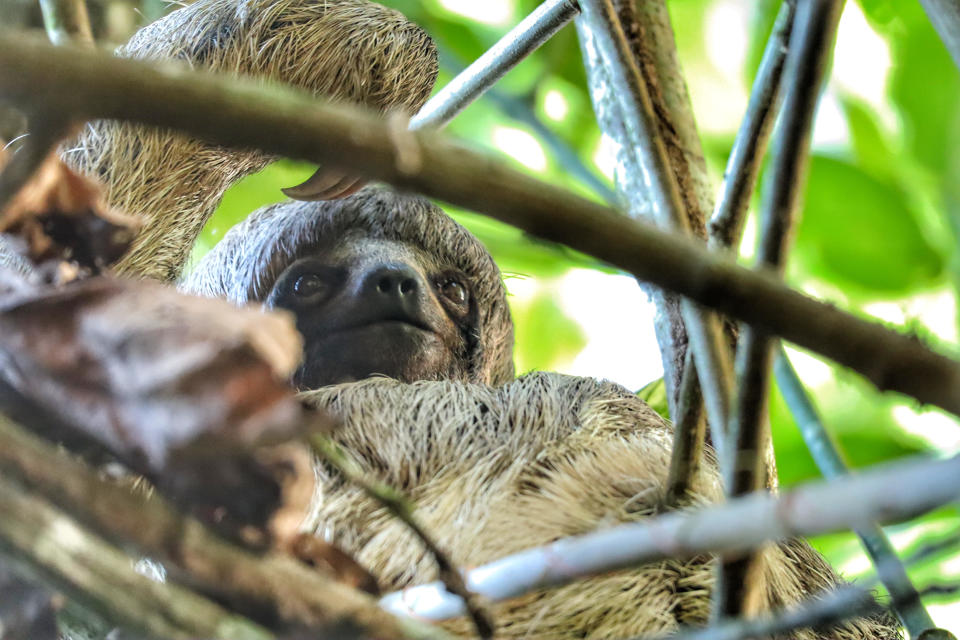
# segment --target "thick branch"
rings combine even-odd
[[[608,92],[606,100],[613,104],[603,105],[600,97],[595,97],[598,113],[621,134],[618,140],[625,149],[625,165],[618,175],[618,185],[629,202],[646,202],[650,209],[649,214],[661,227],[688,234],[702,226],[702,214],[694,227],[676,178],[645,79],[642,75],[611,0],[586,0],[581,3],[583,15],[580,21],[580,31],[588,64],[593,69],[594,83],[600,83],[598,76],[605,76]],[[660,343],[664,353],[665,379],[669,379],[668,392],[674,416],[685,426],[693,422],[692,418],[678,414],[680,405],[675,396],[682,384],[682,373],[685,356],[685,332],[689,332],[711,423],[720,430],[725,423],[733,387],[729,353],[716,315],[701,308],[688,299],[680,301],[679,317],[672,296],[663,296],[658,302],[659,323],[669,323],[660,333],[669,332],[670,338]],[[699,412],[699,407],[684,407],[685,411]],[[717,433],[715,440],[722,445],[721,433]]]
[[[785,287],[773,274],[745,270],[726,257],[713,255],[697,243],[627,218],[610,209],[513,170],[487,156],[450,143],[444,135],[421,132],[402,132],[371,114],[342,106],[331,106],[276,87],[265,89],[247,82],[224,79],[166,64],[159,69],[140,61],[116,59],[96,52],[64,51],[19,36],[0,36],[0,87],[8,99],[25,105],[38,101],[60,105],[76,119],[113,118],[175,128],[220,145],[259,148],[275,154],[342,167],[498,218],[544,239],[561,242],[650,281],[828,357],[865,375],[882,390],[896,390],[960,415],[960,364],[925,347],[919,340],[860,319]]]
[[[97,537],[47,501],[17,486],[4,476],[0,476],[0,549],[28,571],[31,576],[40,580],[114,624],[154,637],[175,640],[197,638],[232,638],[236,640],[263,640],[273,637],[266,629],[227,611],[207,599],[174,584],[156,582],[136,572],[129,556]]]
[[[355,624],[381,637],[414,638],[446,638],[444,633],[413,621],[399,621],[382,611],[366,596],[304,566],[291,558],[275,552],[259,556],[224,541],[211,533],[196,521],[180,514],[158,496],[146,497],[104,480],[82,465],[0,416],[0,472],[13,477],[111,541],[136,547],[139,551],[183,572],[196,588],[243,611],[257,611],[258,620],[269,623],[282,622],[309,627],[322,627],[343,622]]]
[[[908,519],[957,499],[960,494],[960,456],[945,461],[917,460],[888,466],[830,482],[809,483],[778,498],[759,492],[712,508],[691,512],[671,512],[651,519],[557,541],[549,545],[517,553],[469,572],[466,584],[475,592],[496,601],[515,597],[535,589],[565,584],[581,577],[640,565],[670,558],[681,559],[707,553],[745,553],[767,542],[856,528],[872,522]],[[430,583],[385,596],[380,602],[389,610],[431,620],[463,615],[462,602],[446,592],[441,583]]]

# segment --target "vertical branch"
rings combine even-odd
[[[824,477],[831,479],[848,474],[849,469],[838,446],[831,436],[782,348],[776,356],[774,369],[777,382],[807,446]],[[877,569],[878,575],[892,597],[894,609],[911,637],[917,640],[925,631],[934,630],[936,626],[921,602],[920,597],[889,539],[878,525],[858,527],[855,531]]]
[[[773,30],[767,42],[759,68],[752,87],[748,105],[733,145],[726,167],[719,200],[709,223],[710,247],[736,250],[741,238],[749,205],[778,109],[781,93],[781,78],[790,44],[790,35],[794,21],[797,0],[785,0],[782,4]]]
[[[76,44],[93,47],[94,41],[85,0],[40,0],[44,23],[48,36],[52,43],[57,45]]]
[[[690,234],[693,229],[687,207],[682,196],[645,81],[637,65],[616,11],[610,0],[588,0],[580,3],[583,15],[578,24],[586,64],[591,77],[593,99],[599,120],[609,134],[623,146],[617,178],[618,188],[631,206],[631,214],[652,217],[663,227]],[[657,290],[653,296],[658,308],[658,337],[664,357],[665,377],[672,411],[677,417],[679,406],[678,397],[686,348],[687,332],[697,361],[711,424],[721,427],[726,422],[733,385],[729,354],[716,315],[705,311],[689,300],[678,300]],[[694,422],[680,415],[678,422]],[[643,202],[649,206],[648,210],[638,209]],[[723,438],[718,429],[718,443]]]
[[[792,39],[794,46],[788,57],[786,72],[789,84],[771,170],[771,185],[761,211],[760,232],[757,255],[758,265],[782,273],[791,231],[805,181],[813,117],[839,18],[842,0],[808,0],[799,9]],[[729,457],[723,466],[725,485],[730,496],[738,496],[761,489],[766,447],[769,438],[766,410],[773,351],[776,342],[766,333],[746,324],[741,334],[737,355],[738,385],[737,410],[730,420],[728,430],[731,445],[725,453]],[[715,604],[715,614],[736,616],[748,613],[757,581],[750,578],[757,558],[753,555],[728,561],[724,565]]]

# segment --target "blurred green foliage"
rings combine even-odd
[[[842,123],[840,141],[815,145],[801,218],[787,277],[790,283],[863,315],[885,310],[884,320],[904,331],[919,332],[945,350],[957,348],[956,285],[960,276],[956,231],[960,229],[960,76],[916,0],[862,0],[845,11],[861,13],[889,51],[891,62],[880,101],[868,101],[834,79],[827,90]],[[449,126],[451,134],[506,158],[518,169],[598,200],[611,185],[599,150],[601,135],[594,120],[575,31],[569,26],[504,78],[491,95],[472,105]],[[571,268],[603,268],[588,257],[529,238],[517,230],[475,214],[449,211],[483,240],[505,272],[540,286],[531,296],[510,298],[517,326],[518,371],[565,368],[590,339],[589,334],[549,294]],[[902,398],[880,395],[858,377],[821,362],[812,369],[821,373],[805,379],[819,407],[854,466],[861,467],[920,452],[935,454],[960,444],[960,426],[945,419],[930,421]],[[714,122],[718,102],[735,94],[712,95],[710,77],[722,75],[709,45],[710,21],[731,8],[748,14],[748,37],[734,89],[746,96],[780,1],[776,0],[670,0],[669,5],[698,120]],[[422,25],[436,38],[442,52],[440,87],[536,6],[536,0],[490,1],[507,9],[507,18],[494,26],[467,18],[450,8],[466,4],[437,0],[384,0]],[[308,176],[312,168],[283,161],[234,187],[202,236],[197,252],[208,250],[230,226],[258,206],[282,199],[279,190]],[[782,484],[787,486],[819,475],[778,392],[773,394],[770,414]],[[900,549],[910,554],[930,541],[960,533],[957,509],[945,509],[915,522],[890,528]],[[717,186],[738,124],[735,118],[702,134],[705,153]],[[816,542],[838,566],[855,575],[867,572],[858,545],[850,534],[818,538]],[[960,566],[954,549],[920,560],[910,571],[923,584],[933,580],[960,579]],[[662,384],[653,382],[640,393],[665,411]],[[651,358],[657,354],[613,353],[610,358]],[[937,615],[960,617],[956,606]],[[611,300],[609,314],[618,314],[617,300]],[[864,72],[882,60],[865,60]]]

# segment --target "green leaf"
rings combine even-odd
[[[894,184],[877,179],[849,162],[817,154],[812,158],[802,219],[799,225],[795,258],[809,273],[845,288],[852,293],[868,297],[895,296],[936,283],[943,273],[945,260],[925,237],[919,222],[919,216],[904,193]]]
[[[536,370],[556,370],[565,368],[586,344],[586,339],[579,324],[564,314],[553,298],[550,291],[545,291],[526,304],[519,304],[511,300],[511,308],[514,321],[516,342],[515,357],[517,371],[521,373]]]
[[[753,11],[751,15],[750,34],[748,46],[744,64],[748,86],[752,84],[760,65],[767,42],[771,33],[781,4],[781,0],[756,0],[753,4]]]
[[[664,379],[662,377],[649,383],[637,392],[637,396],[644,401],[662,417],[669,420],[670,419],[667,395]]]

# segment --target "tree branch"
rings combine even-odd
[[[766,45],[760,65],[751,90],[749,102],[729,156],[718,202],[708,227],[711,247],[736,250],[741,239],[751,199],[767,145],[776,117],[780,100],[781,86],[780,81],[790,44],[790,37],[795,14],[797,0],[783,0],[774,28]]]
[[[843,2],[836,0],[811,0],[799,8],[791,39],[794,47],[788,56],[785,81],[789,86],[784,102],[781,126],[778,131],[770,175],[770,185],[761,211],[757,263],[782,274],[801,195],[804,190],[813,118],[830,52],[833,44]],[[777,343],[766,331],[747,324],[742,328],[737,351],[738,392],[735,412],[730,419],[728,430],[731,445],[725,453],[730,456],[722,466],[728,496],[741,496],[764,487],[765,456],[770,438],[767,406],[774,349]],[[722,571],[724,578],[715,597],[715,615],[726,616],[744,615],[756,589],[761,588],[759,581],[752,579],[752,567],[758,560],[756,554],[724,562]]]
[[[667,559],[683,559],[706,553],[732,554],[749,551],[767,542],[855,528],[874,522],[907,519],[955,500],[960,492],[960,456],[945,461],[917,460],[887,466],[829,482],[808,483],[785,494],[779,499],[765,493],[755,493],[712,508],[691,512],[672,512],[645,520],[575,537],[561,539],[549,545],[520,552],[475,569],[467,575],[467,585],[475,592],[497,602],[540,588],[566,584],[578,578]],[[461,600],[448,594],[441,583],[432,583],[389,594],[380,601],[390,611],[412,615],[420,619],[442,619],[464,614]]]
[[[702,225],[702,215],[695,226],[677,182],[644,77],[640,72],[611,0],[584,0],[581,4],[583,14],[579,25],[587,62],[596,76],[604,73],[608,86],[607,107],[596,97],[598,113],[615,127],[620,135],[618,140],[628,153],[626,169],[618,173],[618,185],[629,203],[645,202],[650,208],[649,214],[661,227],[689,235]],[[668,398],[672,400],[671,409],[678,422],[687,425],[696,420],[677,414],[680,407],[676,394],[682,386],[682,373],[685,356],[685,333],[689,333],[700,376],[711,424],[719,431],[725,423],[733,387],[729,353],[716,315],[703,309],[688,299],[680,300],[679,316],[674,312],[676,301],[669,296],[661,296],[658,303],[659,322],[667,324],[659,332],[669,332],[670,338],[660,342],[664,353],[665,380],[669,380]],[[700,407],[684,407],[685,411],[698,412]],[[722,433],[717,433],[716,442],[722,445]]]
[[[92,47],[94,43],[90,21],[86,5],[84,0],[40,0],[44,23],[48,36],[53,44],[58,45],[77,44]]]
[[[136,547],[140,552],[182,572],[194,587],[241,611],[257,611],[257,621],[269,624],[280,622],[314,628],[349,622],[382,637],[443,639],[449,637],[440,630],[409,620],[398,620],[380,610],[370,598],[304,566],[288,556],[275,552],[257,555],[226,542],[211,533],[198,522],[179,513],[157,494],[147,497],[106,481],[80,463],[0,416],[0,473],[17,480],[111,541]]]
[[[825,478],[831,479],[845,476],[849,473],[849,469],[838,446],[831,437],[784,351],[780,348],[774,366],[777,383],[795,420],[810,452]],[[912,638],[920,638],[922,633],[936,627],[921,601],[918,593],[911,581],[890,540],[879,526],[871,524],[855,531],[877,569],[878,575],[894,600],[894,608]]]
[[[0,550],[33,577],[62,593],[112,623],[153,637],[186,640],[193,638],[231,638],[235,640],[263,640],[274,637],[267,630],[182,587],[173,584],[156,582],[135,572],[130,557],[93,534],[48,502],[17,486],[4,476],[0,476]]]
[[[937,32],[957,66],[960,70],[960,5],[954,0],[919,0]]]
[[[24,37],[0,35],[0,85],[7,99],[25,105],[39,101],[60,106],[76,119],[115,118],[178,129],[213,143],[236,147],[254,147],[275,154],[341,167],[498,218],[544,239],[560,242],[622,269],[832,359],[863,374],[882,390],[896,390],[960,415],[960,364],[927,348],[917,339],[860,319],[785,287],[773,274],[742,269],[727,257],[713,255],[695,242],[628,219],[614,210],[515,171],[487,156],[450,143],[444,135],[425,132],[403,132],[398,136],[395,126],[359,109],[328,105],[279,87],[263,88],[252,83],[187,70],[168,62],[158,68],[140,61],[118,59],[97,52],[63,51]]]

